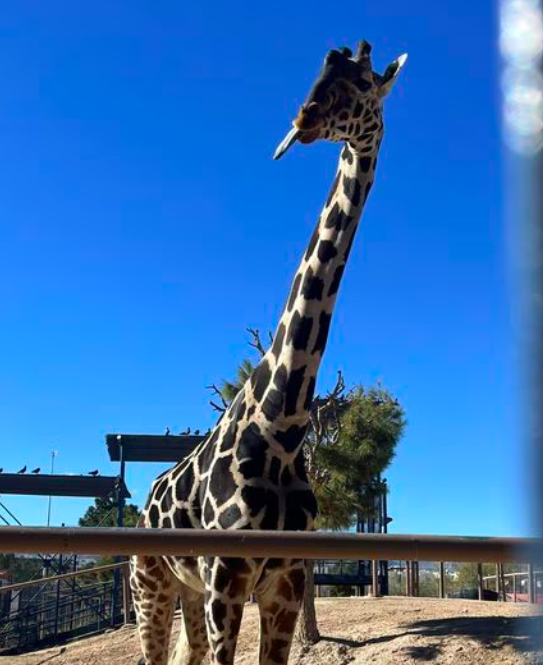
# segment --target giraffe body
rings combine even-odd
[[[302,447],[319,367],[326,344],[335,300],[366,198],[372,185],[383,130],[381,102],[403,63],[396,60],[382,77],[372,72],[367,43],[362,42],[354,59],[347,49],[329,53],[322,73],[295,122],[295,126],[275,154],[279,155],[295,141],[307,144],[319,138],[345,142],[332,189],[297,272],[271,347],[208,437],[188,457],[154,481],[141,521],[141,527],[227,529],[312,530],[318,507],[306,474]],[[131,563],[131,580],[145,664],[150,665],[198,665],[210,648],[213,664],[232,665],[245,602],[253,592],[257,597],[261,619],[260,665],[286,664],[304,589],[305,567],[303,560],[203,557],[135,556]],[[175,605],[180,596],[184,622],[175,648],[168,661],[168,645]]]

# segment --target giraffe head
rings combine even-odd
[[[373,71],[370,58],[371,46],[367,41],[361,41],[354,58],[350,49],[345,47],[339,50],[332,50],[327,54],[322,71],[293,123],[293,128],[278,147],[273,158],[277,159],[297,141],[301,143],[311,143],[318,139],[323,139],[335,142],[347,141],[356,146],[372,145],[378,140],[382,132],[382,101],[392,88],[401,69],[407,58],[406,53],[389,65],[384,74],[380,75]]]

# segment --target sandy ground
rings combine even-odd
[[[289,665],[358,665],[375,663],[381,665],[427,662],[461,665],[492,665],[543,664],[543,622],[535,606],[474,601],[392,598],[353,598],[349,599],[323,599],[317,601],[318,618],[322,639],[316,646],[306,650],[294,645]],[[117,630],[67,644],[61,654],[59,647],[22,655],[0,657],[0,665],[129,665],[135,665],[140,655],[136,629],[131,625]],[[240,665],[257,664],[258,627],[256,606],[247,604],[235,662]],[[536,641],[533,635],[538,635],[541,641]]]

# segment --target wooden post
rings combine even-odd
[[[372,560],[372,594],[374,598],[380,597],[379,596],[378,573],[379,566],[379,562],[376,560]]]
[[[412,594],[412,590],[411,569],[411,562],[407,560],[406,561],[406,596],[411,596]]]
[[[130,573],[129,566],[125,566],[122,570],[122,591],[123,609],[123,613],[124,623],[127,624],[130,622],[131,594],[130,583]]]
[[[516,571],[513,575],[513,602],[517,603],[517,573]]]
[[[484,595],[483,572],[483,567],[481,563],[477,563],[477,576],[478,594],[478,598],[480,601],[484,599]]]
[[[440,561],[442,562],[439,562],[439,598],[443,599],[444,597],[445,599],[445,575],[444,562]]]

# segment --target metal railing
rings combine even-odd
[[[543,544],[541,539],[377,534],[353,534],[259,531],[226,531],[193,529],[75,528],[19,527],[0,527],[0,552],[35,553],[46,551],[70,553],[131,555],[135,554],[156,555],[248,557],[369,560],[456,561],[461,562],[532,563],[540,560]]]
[[[3,611],[0,615],[0,652],[5,652],[26,650],[109,628],[130,620],[130,597],[127,562],[120,562],[0,587],[0,594],[9,601],[3,605]],[[76,577],[89,577],[103,574],[121,568],[123,572],[123,587],[117,587],[112,579],[103,581],[99,579],[91,580],[75,587],[68,583]]]
[[[312,560],[325,560],[321,566],[333,560],[356,561],[371,560],[371,583],[373,594],[378,595],[379,561],[406,561],[407,595],[418,595],[418,561],[440,561],[440,597],[444,596],[443,561],[477,562],[479,574],[479,597],[483,599],[482,563],[528,563],[530,571],[541,556],[543,540],[522,538],[484,538],[449,536],[242,531],[112,528],[33,528],[8,526],[0,528],[0,552],[35,553],[44,552],[129,555],[133,554],[195,556],[205,555],[231,557],[300,558]],[[40,602],[0,626],[0,648],[27,648],[45,640],[97,630],[131,620],[127,561],[11,585],[0,588],[0,594],[8,592],[22,593],[28,587],[55,585],[55,590],[46,597],[42,594]],[[86,586],[83,598],[79,588],[77,597],[61,590],[62,583],[68,584],[76,577],[121,569],[123,584],[115,588],[111,581]],[[344,572],[351,571],[352,565],[348,564]]]

